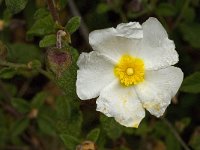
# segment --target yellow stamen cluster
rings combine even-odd
[[[144,64],[142,59],[133,57],[134,56],[127,55],[123,55],[116,66],[115,66],[114,70],[114,74],[118,77],[122,85],[129,86],[137,84],[140,82],[142,82],[144,79],[144,72],[145,74],[144,68]]]

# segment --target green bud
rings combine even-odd
[[[72,63],[72,59],[70,53],[64,49],[52,48],[47,51],[47,63],[50,70],[58,77],[60,77],[65,70],[69,68],[69,67]]]
[[[34,61],[30,61],[28,64],[28,68],[31,69],[37,69],[41,68],[41,62],[38,60],[33,60]]]

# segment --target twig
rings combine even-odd
[[[80,25],[80,30],[81,34],[86,42],[88,43],[89,42],[88,39],[89,32],[87,27],[84,21],[83,22],[83,18]],[[71,11],[74,16],[80,16],[82,18],[80,13],[78,9],[73,0],[68,0],[69,6]]]
[[[16,69],[25,69],[30,70],[35,68],[30,68],[28,65],[24,64],[20,64],[9,62],[2,60],[0,60],[0,66],[4,66],[9,67]],[[45,76],[49,79],[52,80],[53,78],[47,71],[42,69],[43,68],[38,68],[40,69],[36,69],[37,71]]]
[[[5,66],[17,69],[20,68],[25,69],[29,69],[27,65],[25,64],[18,64],[5,61],[4,60],[0,60],[0,66]]]
[[[56,9],[52,0],[47,0],[47,5],[48,3],[49,10],[55,22],[56,20],[59,24],[60,23],[60,19]]]
[[[184,14],[185,10],[188,6],[190,2],[190,0],[186,0],[179,15],[176,20],[174,24],[173,29],[176,27],[177,27],[177,26],[181,20]]]
[[[20,114],[17,110],[16,112],[16,109],[15,109],[11,106],[8,104],[1,102],[0,103],[1,106],[4,110],[5,111],[10,114],[16,118],[21,118],[22,117],[21,114],[21,112]]]
[[[163,121],[169,128],[174,135],[175,137],[179,142],[185,150],[191,150],[187,145],[182,139],[180,136],[169,121],[165,118],[161,118]]]
[[[53,80],[54,80],[53,76],[48,72],[47,71],[42,69],[38,69],[38,70],[40,73],[41,74],[47,77],[48,79]]]

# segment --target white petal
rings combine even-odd
[[[142,24],[143,30],[143,38],[140,44],[141,44],[140,47],[138,54],[139,57],[143,58],[145,62],[145,66],[146,70],[155,70],[168,67],[169,66],[176,64],[178,61],[178,55],[176,51],[175,50],[175,46],[173,41],[168,39],[168,37],[167,33],[160,22],[155,18],[150,17],[147,21]]]
[[[115,79],[113,71],[113,68],[114,66],[110,60],[103,55],[93,51],[94,52],[87,53],[83,53],[81,54],[77,63],[78,67],[79,65],[79,69],[77,72],[77,78],[76,85],[77,95],[78,95],[80,99],[84,100],[85,99],[90,99],[99,96],[101,90],[107,85]]]
[[[163,69],[162,69],[155,71],[146,71],[145,77],[145,81],[135,86],[136,90],[136,92],[142,103],[144,108],[145,108],[152,114],[158,117],[160,117],[164,112],[167,107],[170,103],[172,98],[174,97],[178,90],[183,80],[183,73],[180,68],[179,68],[171,66],[170,67]]]
[[[143,35],[142,34],[141,25],[140,27],[139,23],[131,23],[127,24],[122,24],[118,25],[116,29],[114,28],[109,28],[100,30],[96,30],[90,33],[89,36],[89,42],[93,49],[102,53],[116,62],[120,59],[122,55],[126,54],[130,54],[130,53],[134,55],[137,51],[138,50],[137,45],[139,43],[140,39]],[[130,38],[133,37],[135,38]]]
[[[132,38],[139,39],[143,38],[143,33],[141,25],[137,22],[130,22],[128,23],[122,23],[118,25],[117,24],[116,31],[117,31],[116,35],[119,36],[127,38]]]
[[[121,85],[120,85],[118,80],[115,80],[108,86],[101,91],[100,96],[97,100],[96,102],[97,104],[97,111],[99,111],[103,113],[109,117],[114,117],[116,121],[123,125],[127,127],[138,127],[139,124],[144,117],[145,115],[145,111],[142,106],[137,96],[133,87],[125,87]]]

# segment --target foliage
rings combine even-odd
[[[55,16],[53,16],[46,1],[40,0],[33,1],[29,0],[0,0],[0,114],[0,149],[28,149],[49,150],[62,149],[73,150],[79,147],[83,147],[84,141],[90,141],[95,144],[99,150],[104,150],[108,149],[119,150],[149,149],[156,150],[182,150],[182,146],[166,122],[149,115],[143,120],[138,129],[124,127],[120,125],[112,118],[110,118],[96,112],[95,107],[94,100],[88,101],[80,101],[76,94],[76,76],[78,68],[76,64],[79,54],[83,51],[87,51],[91,50],[87,40],[88,31],[115,26],[120,22],[137,21],[142,22],[151,16],[157,17],[167,30],[171,39],[175,42],[176,48],[179,54],[179,66],[184,72],[185,78],[180,90],[175,98],[174,98],[165,115],[186,144],[191,148],[195,150],[200,150],[200,135],[199,124],[200,116],[195,114],[199,114],[200,73],[199,53],[200,43],[199,39],[200,29],[199,11],[200,9],[199,0],[130,0],[125,1],[121,0],[104,0],[86,1],[60,0],[54,1],[58,13],[60,17],[59,21],[55,21]],[[62,49],[56,48],[57,36],[58,29],[66,33],[61,37]],[[74,2],[77,9],[76,11],[70,2]]]

